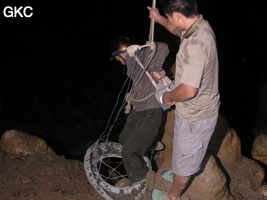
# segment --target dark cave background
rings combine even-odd
[[[116,102],[119,93],[126,78],[124,68],[118,63],[109,61],[110,54],[109,43],[114,36],[123,35],[130,37],[138,44],[144,44],[148,39],[150,23],[146,6],[150,6],[153,2],[147,0],[109,1],[100,1],[85,2],[77,1],[52,2],[16,1],[1,1],[1,10],[6,6],[33,6],[33,14],[32,18],[5,18],[2,13],[0,21],[2,29],[1,43],[2,53],[1,58],[0,87],[1,91],[0,102],[0,136],[8,129],[17,129],[41,137],[59,154],[69,158],[82,160],[88,146],[98,139],[105,129]],[[250,156],[251,146],[255,136],[252,130],[256,128],[267,128],[266,99],[266,68],[265,64],[266,42],[266,23],[263,17],[263,1],[238,0],[234,2],[226,1],[198,0],[199,11],[212,26],[217,38],[217,42],[220,66],[220,81],[221,105],[220,112],[229,122],[230,126],[236,130],[242,142],[242,154]],[[179,39],[169,33],[159,25],[155,24],[154,40],[165,42],[169,45],[170,52],[164,68],[169,73],[178,49]],[[121,111],[109,137],[115,142],[127,116]],[[120,96],[118,106],[123,99]]]

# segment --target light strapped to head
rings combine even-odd
[[[127,37],[123,36],[119,36],[115,38],[111,41],[110,45],[111,55],[112,56],[110,60],[112,60],[116,57],[115,56],[123,57],[125,56],[120,55],[126,52],[127,47],[131,45],[132,44],[131,40]]]
[[[114,56],[119,56],[124,60],[120,55],[122,53],[128,52],[127,51],[127,49],[119,51],[114,51],[111,53],[111,57],[110,60],[112,60],[116,57]]]
[[[114,51],[110,54],[114,57],[119,55],[119,54],[127,52],[127,49],[120,51]]]

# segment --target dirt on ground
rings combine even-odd
[[[84,169],[83,162],[77,160],[65,159],[64,156],[52,155],[34,155],[32,156],[19,156],[11,158],[5,158],[0,161],[0,200],[87,200],[91,199],[96,200],[103,200],[104,198],[97,193],[88,180]]]

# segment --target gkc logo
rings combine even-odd
[[[24,17],[28,18],[32,17],[33,13],[33,8],[30,6],[24,6],[26,7],[22,6],[18,7],[17,6],[11,7],[13,6],[6,6],[3,11],[4,16],[8,18],[13,17]]]

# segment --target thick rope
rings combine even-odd
[[[132,57],[134,57],[136,51],[141,49],[145,47],[151,47],[152,50],[155,47],[154,42],[154,27],[155,23],[154,22],[154,18],[151,18],[150,24],[149,41],[147,41],[145,45],[139,46],[141,45],[132,45],[127,48],[127,53]],[[156,0],[153,0],[152,4],[152,8],[156,9]]]
[[[154,26],[155,22],[154,24],[154,18],[152,18],[150,23],[150,27],[149,40],[149,44],[152,44],[154,40]],[[152,8],[154,8],[155,10],[156,6],[156,0],[153,0],[152,4]]]

